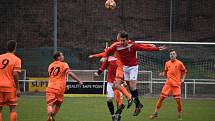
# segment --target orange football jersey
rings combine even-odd
[[[1,86],[0,91],[7,92],[12,92],[16,91],[16,85],[14,79],[13,73],[14,71],[21,72],[21,59],[17,57],[17,56],[12,53],[7,53],[5,54],[0,55],[0,88]]]
[[[49,78],[47,91],[53,90],[53,89],[58,92],[60,93],[64,93],[66,86],[66,75],[69,70],[69,65],[67,63],[59,61],[54,61],[54,62],[50,64],[48,68]]]

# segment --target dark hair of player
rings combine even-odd
[[[128,40],[128,33],[127,32],[123,30],[124,31],[119,31],[118,34],[119,34],[121,38],[126,38],[124,39]]]
[[[60,56],[62,52],[58,51],[54,53],[53,58],[55,60],[57,60],[59,56]]]
[[[169,51],[170,53],[176,50],[174,49],[170,49]]]
[[[7,43],[7,49],[9,52],[13,52],[16,48],[17,46],[17,42],[14,40],[9,40]]]

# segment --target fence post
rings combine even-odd
[[[24,82],[23,87],[24,85],[23,90],[25,94],[26,91],[26,80],[24,80]]]
[[[185,99],[187,99],[187,85],[185,81],[184,85],[185,83]]]
[[[193,83],[193,95],[195,95],[196,91],[196,83],[195,85],[196,81],[194,78]]]
[[[151,81],[150,88],[150,92],[152,95],[153,89],[152,91],[153,86],[152,77],[152,71],[150,74],[150,81],[151,79],[150,83]]]
[[[107,70],[104,71],[103,84],[103,96],[105,93],[105,84],[106,80]]]

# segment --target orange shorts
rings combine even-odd
[[[163,87],[161,94],[161,96],[166,97],[167,97],[171,94],[172,94],[174,98],[181,98],[181,87],[179,86],[173,86],[165,84]]]
[[[64,98],[64,94],[62,93],[50,92],[46,92],[46,101],[47,105],[50,105],[56,103],[62,103]]]
[[[124,75],[123,70],[123,68],[119,67],[118,67],[116,71],[116,79],[124,80],[123,79]]]
[[[17,104],[17,99],[16,92],[0,92],[0,106],[16,106]]]

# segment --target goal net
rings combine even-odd
[[[185,65],[187,69],[188,73],[187,71],[186,83],[182,85],[182,92],[184,96],[195,97],[215,97],[215,87],[213,83],[215,83],[215,43],[197,42],[152,42],[140,41],[136,41],[136,43],[151,43],[159,46],[160,45],[165,45],[169,48],[167,50],[154,52],[137,52],[137,56],[139,63],[139,70],[150,71],[152,72],[152,82],[147,82],[147,80],[141,79],[137,82],[139,82],[139,86],[144,90],[142,94],[152,96],[157,96],[159,95],[165,80],[165,78],[159,77],[159,73],[163,71],[165,62],[169,60],[169,49],[173,49],[176,50],[178,56],[177,58],[182,61]],[[186,85],[186,90],[185,88]]]

